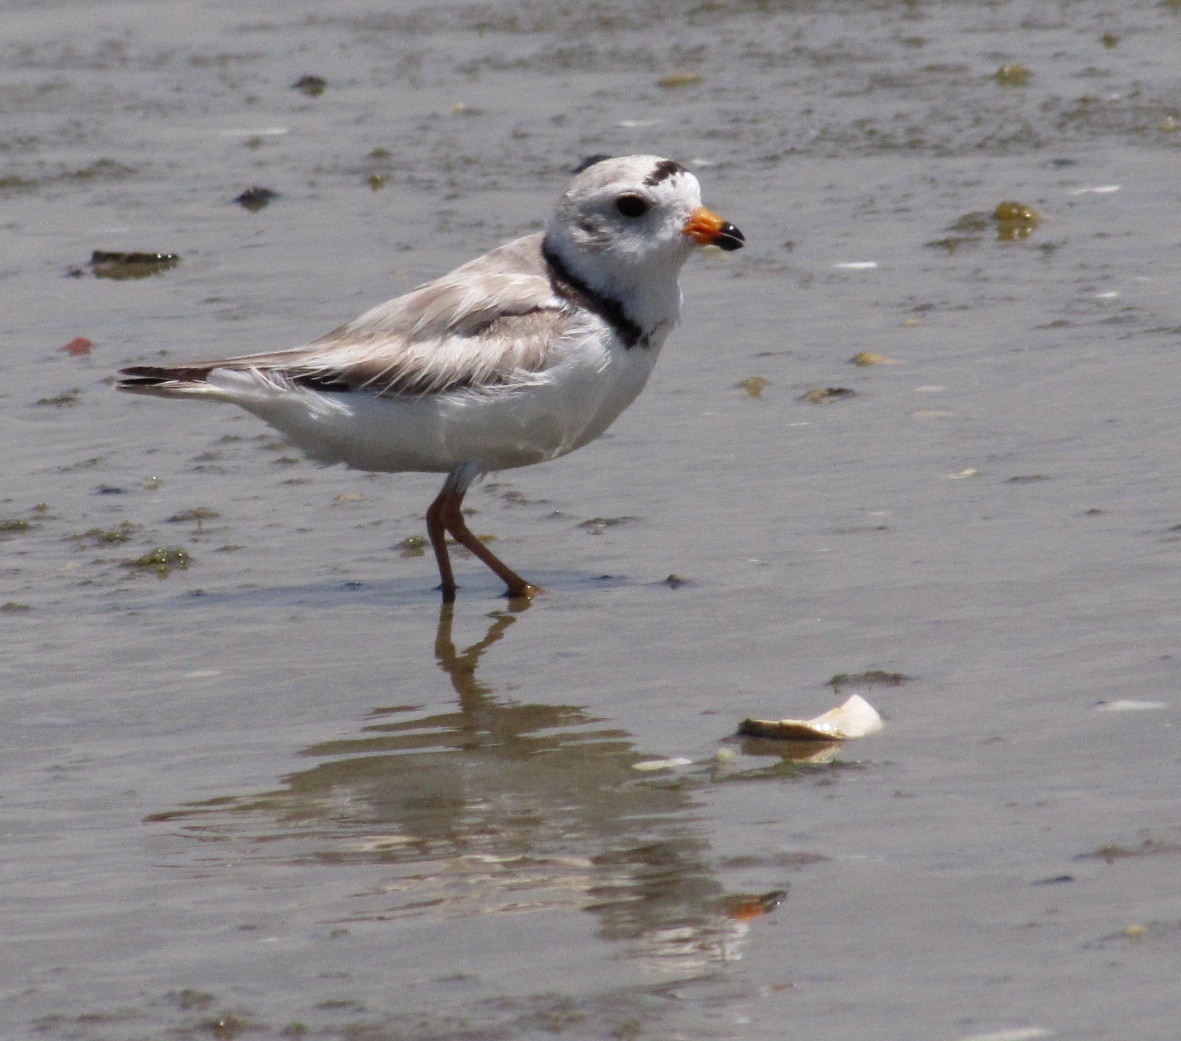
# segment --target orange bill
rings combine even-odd
[[[690,216],[683,229],[684,233],[704,245],[715,245],[726,251],[733,251],[742,247],[745,241],[744,236],[740,230],[705,207],[699,207]]]

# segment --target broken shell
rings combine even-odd
[[[864,736],[880,730],[883,725],[881,716],[870,704],[858,695],[853,695],[841,705],[810,720],[764,720],[746,719],[740,724],[739,733],[744,735],[774,738],[784,740],[836,742]]]
[[[1099,701],[1093,706],[1096,711],[1115,712],[1127,712],[1161,710],[1169,707],[1165,702],[1131,699],[1119,699],[1110,701]]]
[[[650,772],[675,769],[692,764],[692,760],[685,757],[672,757],[640,761],[632,764],[632,769],[641,772]]]

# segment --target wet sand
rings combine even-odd
[[[1178,6],[1161,2],[593,5],[113,3],[10,3],[0,44],[0,192],[7,249],[0,260],[0,328],[6,343],[0,497],[0,817],[5,937],[0,943],[0,1034],[52,1038],[839,1038],[847,1040],[1175,1038],[1179,941],[1177,770],[1179,479]],[[500,475],[471,493],[472,527],[547,595],[515,611],[480,564],[460,556],[456,610],[440,612],[433,561],[412,545],[438,480],[317,468],[234,409],[130,399],[109,388],[120,365],[290,346],[542,222],[571,165],[591,152],[670,154],[697,169],[709,204],[748,235],[741,253],[698,257],[684,273],[685,311],[646,393],[601,441],[556,463]],[[886,716],[886,729],[809,765],[732,737],[741,718],[816,715],[856,690]],[[88,265],[93,250],[177,252],[180,265],[144,279],[100,279]],[[1029,236],[1003,241],[990,214],[1010,199],[1042,214]],[[254,184],[281,194],[255,214],[231,201]],[[818,387],[855,392],[817,405],[802,398]],[[327,81],[318,97],[292,88],[308,73]],[[891,685],[856,680],[871,668],[900,675]],[[59,350],[78,336],[94,341],[89,355]],[[851,365],[866,350],[894,364]]]

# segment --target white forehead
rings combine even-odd
[[[634,155],[599,159],[577,175],[563,194],[567,197],[583,197],[607,191],[637,190],[686,196],[700,201],[700,189],[698,181],[692,173],[675,161],[652,155]]]

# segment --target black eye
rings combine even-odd
[[[635,194],[624,194],[616,199],[615,204],[616,208],[621,215],[630,218],[637,218],[642,216],[649,210],[649,203],[642,197]]]

